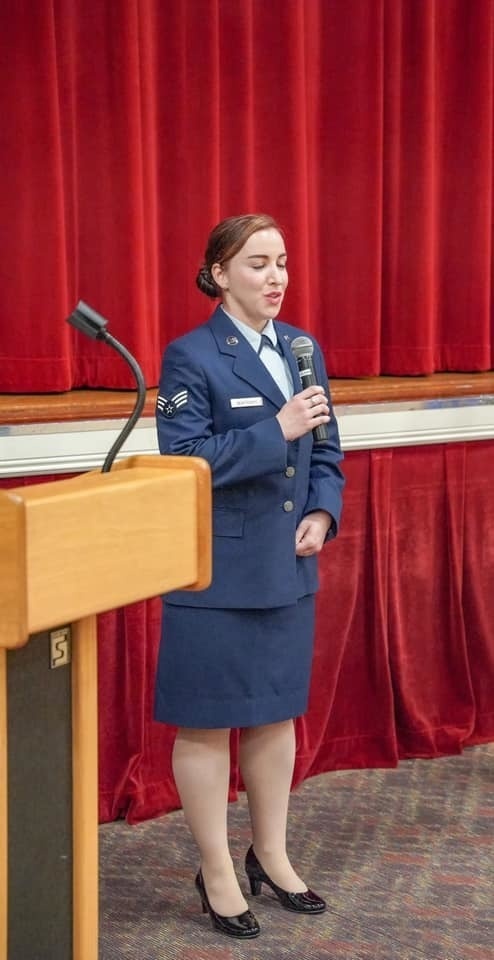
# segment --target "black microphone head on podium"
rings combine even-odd
[[[102,468],[102,472],[108,472],[117,453],[137,421],[144,406],[146,395],[146,386],[142,372],[137,361],[129,351],[114,337],[106,329],[108,321],[82,300],[80,300],[71,315],[66,318],[69,323],[81,332],[94,339],[100,339],[117,351],[130,366],[135,377],[137,385],[137,397],[135,406],[132,414],[115,441],[106,458]]]
[[[106,328],[108,321],[88,305],[84,301],[80,300],[71,315],[67,318],[67,322],[86,335],[94,339],[105,339],[106,335]]]

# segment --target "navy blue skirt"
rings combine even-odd
[[[228,728],[254,726],[278,722],[304,714],[307,708],[313,649],[315,596],[308,596],[289,606],[265,610],[249,609],[212,609],[163,604],[162,629],[156,680],[155,719],[173,725],[195,728]]]

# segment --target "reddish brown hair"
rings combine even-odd
[[[216,262],[223,266],[238,253],[252,234],[263,229],[275,229],[282,234],[282,230],[272,216],[265,214],[246,214],[227,218],[215,226],[209,236],[204,258],[204,264],[197,275],[196,282],[199,289],[211,298],[217,298],[221,296],[221,291],[215,282],[211,274],[211,268]]]

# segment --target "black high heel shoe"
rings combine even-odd
[[[253,913],[249,909],[236,916],[227,917],[220,915],[213,910],[210,904],[204,882],[201,869],[195,879],[195,884],[201,899],[203,913],[209,913],[213,928],[229,936],[244,939],[257,937],[260,932],[260,927]]]
[[[245,861],[245,868],[250,884],[252,895],[257,896],[261,891],[262,882],[266,884],[273,890],[284,909],[307,914],[318,914],[323,912],[327,905],[325,901],[311,890],[295,893],[287,892],[274,883],[264,870],[257,858],[251,845],[247,853]]]

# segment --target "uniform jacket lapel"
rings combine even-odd
[[[219,306],[208,322],[216,341],[218,350],[222,353],[233,357],[233,369],[235,374],[266,397],[276,406],[280,408],[286,403],[286,399],[247,340],[245,339],[222,309]]]
[[[274,326],[276,330],[279,344],[280,344],[285,358],[288,364],[292,377],[294,389],[294,393],[298,393],[302,389],[300,381],[300,377],[297,362],[291,349],[291,340],[294,338],[283,332],[282,325],[275,321],[274,322]],[[287,329],[285,325],[284,329]]]

